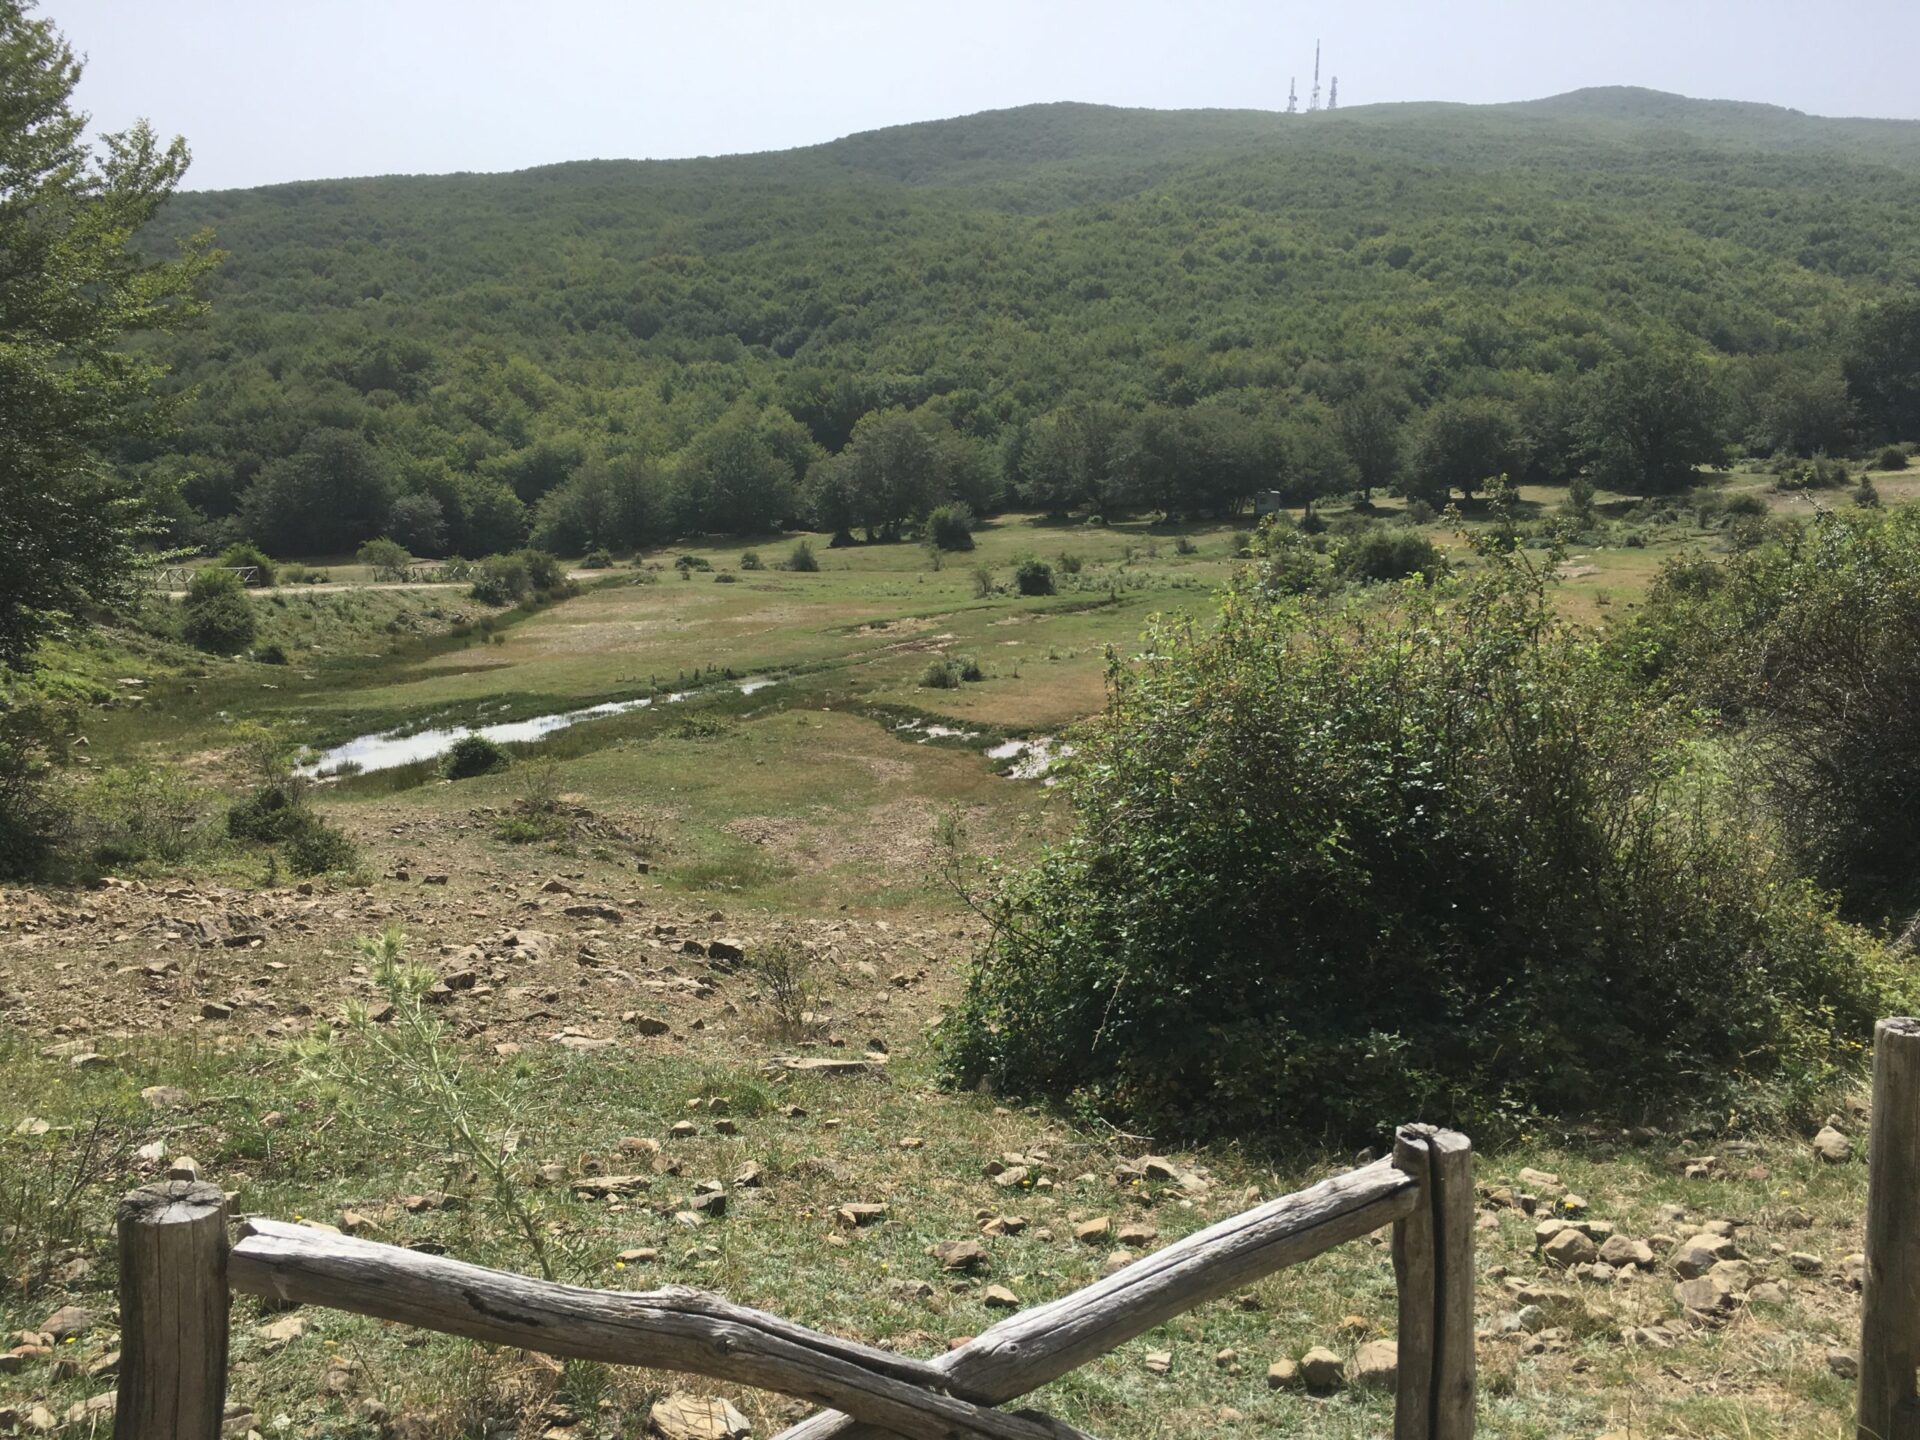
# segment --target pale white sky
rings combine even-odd
[[[881,126],[1056,99],[1151,107],[1283,108],[1291,74],[1306,101],[1317,35],[1346,105],[1427,98],[1476,102],[1534,98],[1588,85],[1635,84],[1702,97],[1767,101],[1821,114],[1920,117],[1920,0],[1361,0],[1314,4],[1282,0],[944,0],[679,0],[43,0],[42,9],[90,60],[79,98],[105,130],[145,115],[165,135],[185,133],[196,156],[190,189],[350,175],[497,170],[589,157],[670,157],[787,148]]]

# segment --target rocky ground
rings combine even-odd
[[[366,1128],[286,1058],[303,1038],[388,1007],[355,940],[397,923],[437,978],[426,998],[453,1042],[484,1066],[528,1068],[564,1102],[531,1128],[526,1172],[576,1279],[595,1285],[695,1284],[851,1337],[927,1355],[1242,1208],[1345,1167],[1351,1157],[1273,1167],[1231,1148],[1201,1154],[935,1088],[925,1027],[955,995],[960,961],[978,938],[971,918],[844,913],[801,919],[696,904],[624,859],[568,860],[538,848],[483,845],[471,828],[382,816],[365,844],[375,882],[257,889],[141,882],[0,895],[0,1013],[15,1040],[0,1098],[0,1181],[23,1194],[74,1160],[99,1113],[117,1116],[118,1149],[74,1182],[68,1231],[21,1204],[0,1211],[16,1273],[0,1306],[0,1434],[106,1432],[115,1364],[110,1203],[127,1185],[190,1169],[220,1181],[248,1209],[528,1270],[472,1173],[435,1157],[445,1141],[393,1131],[391,1156],[366,1156]],[[1483,1435],[1831,1436],[1849,1411],[1858,1315],[1863,1115],[1846,1114],[1823,1133],[1700,1144],[1645,1134],[1545,1138],[1478,1157],[1477,1294]],[[631,1372],[586,1381],[579,1369],[408,1337],[332,1312],[282,1312],[245,1301],[235,1312],[233,1434],[347,1437],[769,1435],[803,1412],[791,1402]],[[1046,1407],[1109,1437],[1377,1433],[1389,1423],[1395,1312],[1385,1236],[1375,1236],[1143,1337],[1041,1397]],[[782,1025],[760,956],[782,947],[807,958],[803,1014]]]

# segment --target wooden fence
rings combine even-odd
[[[1259,1206],[1165,1247],[1068,1296],[1022,1312],[935,1360],[913,1359],[838,1338],[694,1290],[606,1291],[550,1283],[389,1245],[263,1219],[246,1220],[230,1245],[224,1194],[211,1183],[177,1182],[148,1186],[125,1197],[119,1216],[122,1351],[115,1433],[122,1440],[216,1440],[226,1393],[229,1301],[233,1292],[331,1308],[554,1356],[677,1371],[772,1390],[825,1408],[777,1440],[986,1437],[992,1440],[1086,1440],[1075,1428],[1037,1412],[1000,1408],[1180,1314],[1389,1224],[1398,1294],[1398,1364],[1394,1440],[1467,1440],[1474,1428],[1473,1189],[1471,1148],[1464,1136],[1424,1125],[1400,1130],[1392,1156]]]

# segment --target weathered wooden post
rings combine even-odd
[[[117,1440],[218,1440],[224,1408],[228,1356],[227,1207],[219,1187],[196,1181],[170,1181],[137,1189],[124,1197],[118,1213],[121,1325],[121,1358],[114,1433]]]
[[[1394,1440],[1470,1440],[1475,1426],[1475,1371],[1473,1238],[1474,1208],[1471,1146],[1465,1135],[1416,1124],[1396,1133],[1394,1167],[1421,1180],[1424,1204],[1393,1226],[1392,1251],[1398,1290],[1398,1371]]]
[[[1920,1018],[1881,1019],[1876,1028],[1873,1078],[1857,1426],[1859,1440],[1913,1440],[1920,1435],[1920,1394],[1916,1394],[1916,1371],[1920,1366]]]

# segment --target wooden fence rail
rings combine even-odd
[[[934,1361],[912,1359],[842,1339],[693,1290],[603,1291],[541,1281],[393,1246],[262,1219],[245,1221],[230,1246],[223,1192],[206,1183],[171,1182],[134,1191],[122,1204],[119,1226],[123,1327],[116,1435],[122,1440],[216,1440],[226,1397],[228,1297],[234,1292],[322,1306],[550,1355],[685,1372],[788,1394],[825,1408],[779,1440],[984,1437],[988,1440],[1088,1440],[1071,1426],[1043,1414],[999,1408],[1188,1310],[1390,1223],[1399,1300],[1399,1361],[1395,1440],[1468,1440],[1474,1426],[1473,1195],[1470,1146],[1464,1136],[1423,1125],[1400,1130],[1393,1156],[1240,1214],[1165,1247],[1066,1297],[1022,1312]]]

